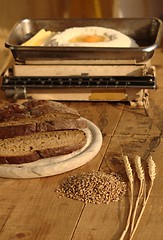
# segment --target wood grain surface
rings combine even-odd
[[[115,102],[65,102],[71,107],[76,108],[83,117],[91,121],[98,126],[102,133],[103,137],[103,143],[100,152],[87,164],[75,170],[60,175],[38,179],[6,179],[0,178],[0,201],[1,205],[0,212],[0,239],[5,240],[16,240],[20,239],[27,240],[118,240],[125,226],[129,206],[128,193],[118,202],[114,203],[97,205],[91,204],[85,204],[79,201],[73,200],[61,196],[55,190],[64,179],[70,175],[93,170],[97,170],[104,171],[109,173],[114,171],[122,174],[126,179],[122,157],[122,153],[128,155],[131,162],[137,154],[141,156],[145,167],[148,156],[152,155],[157,167],[157,174],[153,189],[144,213],[134,237],[133,240],[156,240],[162,240],[163,204],[163,166],[162,162],[163,156],[163,138],[162,134],[163,130],[163,84],[162,80],[163,76],[163,50],[159,48],[156,52],[152,62],[156,67],[157,72],[158,90],[150,90],[150,104],[147,115],[143,108],[134,108],[125,103]],[[136,197],[137,188],[135,188],[134,196]],[[125,240],[130,239],[127,235]]]

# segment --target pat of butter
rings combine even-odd
[[[46,29],[42,29],[31,38],[22,44],[22,46],[42,46],[48,39],[52,37],[53,33],[54,32],[48,31],[44,30]]]

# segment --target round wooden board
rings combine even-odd
[[[90,121],[86,119],[84,120],[86,120],[88,124],[88,128],[86,132],[87,136],[87,140],[88,139],[86,144],[82,149],[75,152],[67,155],[57,156],[49,158],[38,160],[39,161],[23,164],[1,164],[0,167],[0,177],[7,178],[37,178],[51,176],[63,173],[72,170],[81,166],[85,164],[95,157],[96,155],[99,151],[101,147],[102,143],[102,135],[100,131],[96,125]]]

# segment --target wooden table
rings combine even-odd
[[[151,154],[157,166],[157,174],[153,189],[144,213],[134,237],[133,240],[163,240],[162,230],[163,224],[163,185],[163,135],[162,137],[163,128],[163,49],[158,49],[155,54],[153,62],[157,69],[158,89],[150,91],[150,103],[148,117],[143,108],[132,108],[128,104],[124,103],[92,102],[69,102],[68,105],[78,110],[82,116],[88,119],[97,125],[101,131],[103,136],[103,143],[100,151],[97,156],[85,165],[75,170],[59,175],[50,177],[34,179],[6,179],[0,178],[0,240],[14,240],[18,239],[31,240],[118,240],[125,226],[129,207],[128,194],[125,195],[120,201],[106,205],[85,204],[79,201],[72,200],[65,197],[59,198],[59,194],[55,192],[62,180],[71,175],[92,170],[98,170],[108,172],[115,171],[119,173],[125,174],[122,158],[122,152],[127,155],[132,162],[137,154],[141,156],[144,163]]]

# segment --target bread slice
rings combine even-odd
[[[32,134],[38,132],[58,130],[75,129],[83,129],[87,127],[87,123],[81,118],[78,112],[74,109],[70,108],[66,105],[58,102],[43,100],[31,100],[20,104],[9,104],[1,109],[0,110],[0,138],[2,139],[9,138],[17,136],[23,136]]]
[[[68,154],[82,148],[86,144],[87,140],[86,134],[81,130],[63,130],[61,131],[39,132],[35,133],[31,135],[23,136],[19,136],[12,138],[4,139],[0,139],[0,164],[19,164],[32,162],[44,158]]]
[[[0,123],[0,139],[13,138],[11,137],[30,135],[37,132],[52,131],[57,130],[76,129],[83,129],[87,127],[86,121],[82,119],[69,119],[57,118],[53,117],[49,120],[47,116],[45,116],[44,119],[38,119],[40,118],[34,119],[28,119],[21,121],[17,121]]]

